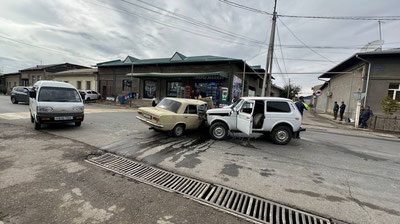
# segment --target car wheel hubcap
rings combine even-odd
[[[218,137],[219,138],[223,137],[225,134],[225,129],[222,127],[216,127],[214,130],[214,136]]]
[[[286,141],[288,137],[288,133],[286,131],[282,130],[281,130],[277,132],[276,136],[278,141],[282,142]]]
[[[183,128],[180,126],[177,127],[175,132],[177,136],[180,136],[183,132]]]

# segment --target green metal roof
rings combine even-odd
[[[138,77],[189,77],[206,76],[223,76],[226,74],[223,72],[211,72],[209,73],[128,73],[127,76]]]
[[[199,56],[185,57],[184,55],[185,58],[181,60],[169,60],[172,58],[166,58],[144,59],[138,59],[132,63],[124,63],[123,61],[119,60],[115,60],[107,62],[98,63],[97,65],[98,67],[115,66],[124,66],[133,64],[134,65],[139,65],[160,64],[169,64],[190,63],[197,63],[212,62],[233,61],[241,61],[243,60],[233,58],[214,56],[208,55],[204,55],[206,56]]]

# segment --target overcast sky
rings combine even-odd
[[[156,6],[211,25],[209,29],[173,18],[166,13],[136,0],[14,0],[2,0],[0,7],[0,68],[4,73],[15,72],[21,69],[39,64],[47,64],[68,62],[90,66],[103,61],[122,59],[129,55],[139,58],[170,57],[176,50],[187,56],[206,55],[224,56],[247,60],[250,65],[265,65],[267,47],[254,42],[263,42],[268,43],[271,26],[271,17],[230,6],[217,0],[144,0]],[[325,71],[357,52],[364,44],[379,39],[378,21],[359,21],[287,18],[281,17],[277,23],[281,45],[304,45],[296,39],[287,27],[301,40],[309,46],[331,46],[339,48],[329,49],[314,48],[314,52],[307,48],[293,48],[276,46],[275,51],[278,62],[283,72],[318,72]],[[363,0],[337,0],[333,1],[311,0],[278,0],[277,14],[328,16],[400,16],[400,1],[396,0],[367,1]],[[304,94],[311,93],[310,87],[322,83],[317,79],[318,75],[307,75],[293,74],[285,75],[275,74],[275,84],[283,86],[288,79],[301,86]],[[382,25],[382,38],[385,42],[383,49],[400,47],[400,21],[385,21]],[[232,0],[238,3],[269,12],[273,12],[273,0],[250,0],[246,1]],[[242,38],[227,36],[214,30],[233,33]],[[140,5],[154,11],[144,9],[128,3]],[[280,72],[276,62],[272,70]],[[279,44],[279,39],[277,35],[275,44]]]

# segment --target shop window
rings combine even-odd
[[[391,83],[389,84],[388,95],[390,96],[394,99],[398,101],[399,103],[400,101],[400,83]]]
[[[195,105],[187,105],[187,106],[184,113],[187,114],[197,114],[197,106]]]
[[[170,97],[178,97],[182,98],[184,94],[183,95],[184,90],[183,83],[181,82],[167,82],[167,96]]]
[[[82,82],[81,81],[77,81],[77,89],[82,89]]]
[[[291,110],[288,104],[289,103],[283,102],[277,102],[269,101],[271,102],[267,102],[267,112],[274,112],[283,113],[287,113],[291,112]]]
[[[86,88],[87,90],[91,90],[91,81],[86,81]]]
[[[131,87],[131,80],[122,80],[122,90],[125,91],[130,91]]]

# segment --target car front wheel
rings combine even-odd
[[[216,140],[221,140],[226,138],[228,134],[229,129],[228,129],[227,125],[221,122],[217,122],[213,124],[212,124],[209,130],[209,132],[212,138]]]
[[[14,98],[16,97],[11,97],[11,101],[13,104],[17,104],[19,102]]]
[[[175,126],[172,131],[172,135],[176,137],[179,137],[183,135],[185,129],[184,125],[180,124],[179,124]]]
[[[292,129],[286,126],[278,126],[274,128],[270,135],[271,140],[276,144],[281,145],[285,145],[289,143],[292,137]]]

